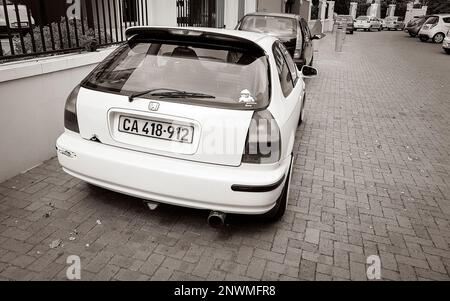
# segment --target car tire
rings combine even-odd
[[[408,32],[410,36],[414,38],[415,36],[416,38],[416,34],[412,33],[413,32]]]
[[[421,36],[419,37],[420,41],[425,42],[427,42],[429,38],[425,36]]]
[[[378,31],[381,31],[383,29],[380,27],[379,26]]]
[[[276,205],[269,212],[265,213],[262,217],[266,220],[270,222],[276,222],[280,220],[284,215],[286,211],[288,203],[289,192],[292,172],[293,166],[293,154],[291,154],[291,161],[288,173],[282,192],[280,196],[276,202]]]
[[[435,34],[433,38],[433,42],[438,44],[442,43],[445,37],[446,36],[442,33],[438,33],[436,34]]]
[[[354,32],[353,30],[349,32],[351,33],[349,34],[352,34],[353,36]]]
[[[444,49],[444,51],[448,54],[450,54],[450,49]]]

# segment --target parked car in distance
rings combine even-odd
[[[317,70],[306,65],[299,71],[286,48],[279,39],[268,35],[242,31],[205,28],[152,27],[130,27],[126,31],[127,42],[121,45],[92,71],[72,92],[66,102],[64,118],[65,131],[56,142],[58,158],[63,170],[69,174],[94,185],[154,202],[212,211],[208,219],[211,226],[221,226],[227,213],[254,215],[263,215],[270,220],[277,220],[284,214],[287,204],[293,165],[294,140],[298,125],[304,116],[305,96],[305,84],[302,78],[316,76]]]
[[[447,34],[443,42],[443,45],[442,46],[444,50],[447,54],[450,54],[450,29],[447,33]]]
[[[418,34],[423,25],[427,20],[430,17],[428,16],[419,16],[414,18],[406,24],[405,29],[406,32],[412,37],[416,37]]]
[[[346,29],[346,33],[348,33],[353,34],[354,30],[354,20],[352,16],[348,15],[338,15],[336,19],[336,24],[338,29],[343,29],[344,26]]]
[[[260,13],[253,13],[245,15],[239,22],[236,29],[242,31],[247,31],[267,34],[279,38],[287,49],[299,69],[305,65],[313,66],[314,54],[313,40],[320,39],[326,35],[320,34],[312,35],[306,20],[297,15],[291,14],[265,13]]]
[[[389,30],[404,30],[402,29],[406,26],[405,25],[403,21],[403,18],[395,16],[393,17],[386,17],[385,21],[386,23],[386,28]]]
[[[368,16],[359,16],[355,21],[354,26],[355,30],[362,29],[365,31],[371,31],[372,29],[376,29],[379,31],[383,30],[382,29],[382,25],[380,19],[376,17]]]
[[[381,25],[382,30],[386,29],[386,20],[384,19],[380,19]]]
[[[418,35],[420,40],[423,42],[425,42],[431,39],[434,43],[438,43],[438,44],[442,43],[447,33],[450,28],[450,14],[437,14],[429,17],[420,30]]]
[[[4,37],[8,35],[7,21],[4,6],[4,1],[6,1],[6,10],[10,29],[10,33],[17,34],[20,30],[23,32],[29,31],[30,26],[34,24],[34,20],[30,15],[31,25],[28,18],[27,9],[26,5],[17,5],[17,9],[19,20],[17,17],[16,10],[14,5],[12,1],[8,0],[0,0],[0,37]],[[18,23],[20,19],[20,24]]]

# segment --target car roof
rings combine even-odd
[[[442,17],[446,17],[450,16],[450,13],[442,13],[440,14],[436,14],[428,15],[429,17],[436,16]]]
[[[253,12],[255,13],[250,13],[245,15],[244,17],[249,16],[265,16],[278,17],[282,17],[295,19],[299,19],[300,17],[300,16],[295,14],[281,13],[260,12]]]
[[[172,31],[170,30],[188,31],[210,33],[219,34],[244,39],[252,42],[259,46],[267,52],[268,45],[272,45],[278,39],[262,33],[258,33],[247,31],[243,31],[224,29],[215,28],[199,27],[178,27],[156,26],[135,26],[127,28],[125,35],[133,34],[137,34],[140,32],[144,32],[151,29]]]

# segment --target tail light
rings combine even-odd
[[[268,110],[263,111],[256,111],[253,116],[250,125],[245,146],[244,153],[242,157],[242,163],[261,164],[277,163],[280,159],[281,153],[281,139],[280,130],[275,120]]]
[[[76,86],[73,90],[68,97],[65,105],[64,118],[64,124],[65,128],[74,132],[79,133],[79,129],[77,117],[77,112],[76,107],[78,94],[80,89],[80,86]]]

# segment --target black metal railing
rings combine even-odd
[[[217,9],[216,4],[216,0],[177,0],[177,22],[178,26],[185,27],[189,26],[200,27],[217,27],[216,12]]]
[[[0,0],[0,62],[10,61],[19,58],[80,51],[84,49],[93,52],[97,47],[110,45],[119,43],[125,40],[124,32],[126,28],[139,25],[148,25],[149,20],[147,0],[72,0],[72,4],[63,3],[59,8],[54,5],[56,1],[52,0]],[[71,5],[75,5],[72,11]]]

